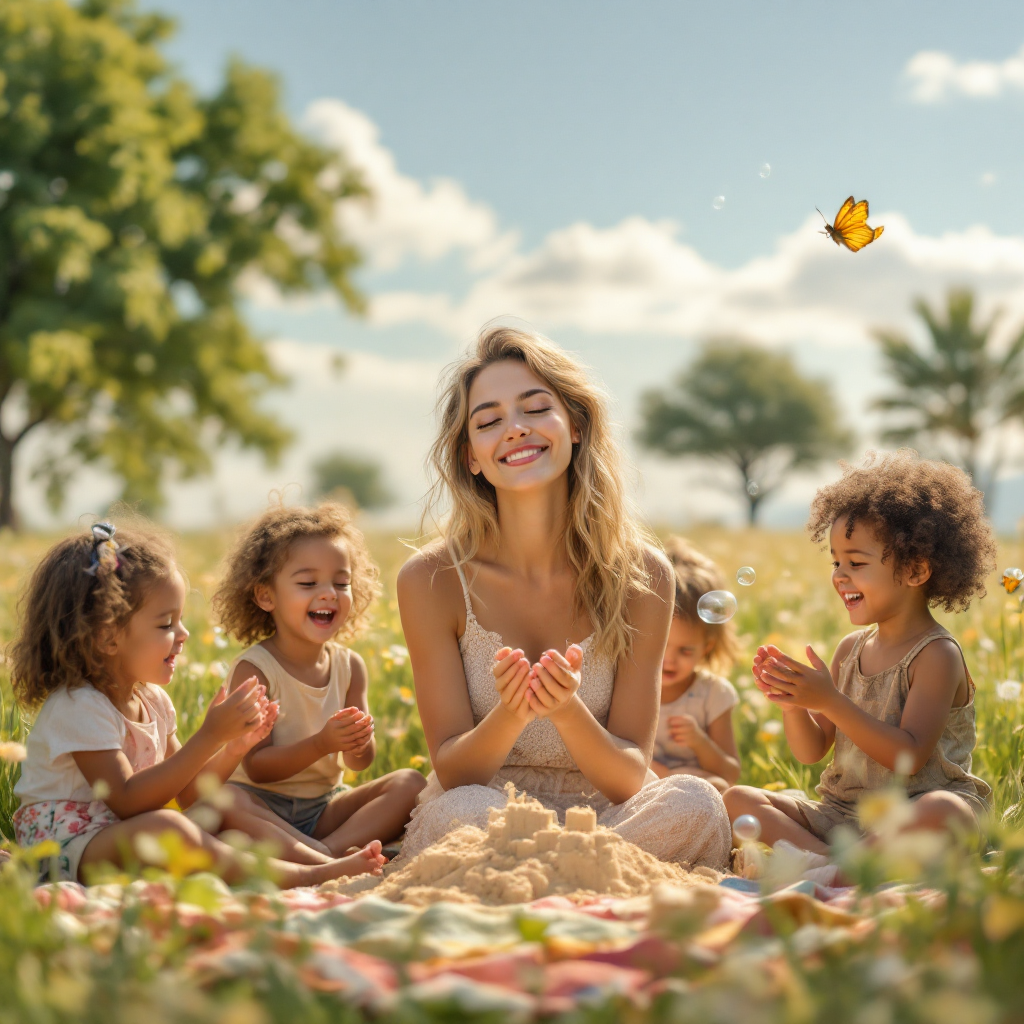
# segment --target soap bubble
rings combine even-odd
[[[716,195],[712,201],[712,205],[713,209],[717,210],[721,210],[724,206],[726,201],[724,195]]]
[[[749,814],[742,814],[733,823],[733,831],[736,838],[743,842],[753,842],[760,838],[762,828],[761,823],[756,816]]]
[[[707,624],[721,624],[727,622],[735,615],[738,606],[736,597],[730,591],[716,590],[705,593],[699,600],[697,606],[698,617]]]
[[[1003,570],[1002,583],[1006,592],[1011,593],[1016,591],[1024,579],[1024,571],[1016,567],[1010,567]]]
[[[754,568],[750,566],[744,566],[737,570],[736,576],[737,582],[743,586],[751,586],[756,580],[756,572]]]
[[[14,186],[16,182],[16,175],[11,171],[5,170],[0,172],[0,191],[10,191]]]
[[[751,496],[756,496],[760,493],[760,488],[759,484],[755,481],[750,481],[747,485],[746,489],[747,493]]]
[[[771,165],[767,162],[763,162],[759,169],[759,175],[763,180],[769,177],[771,173]]]

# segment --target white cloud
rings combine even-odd
[[[348,235],[368,256],[373,265],[384,270],[393,269],[411,255],[430,262],[460,250],[471,267],[485,267],[500,259],[517,243],[515,233],[500,231],[495,213],[488,205],[470,199],[457,181],[439,177],[427,185],[398,171],[392,152],[380,143],[378,126],[364,114],[335,99],[322,99],[311,104],[303,117],[303,126],[326,145],[341,151],[372,192],[371,201],[356,203],[349,201],[339,204],[339,217]]]
[[[981,225],[936,237],[918,235],[901,214],[873,215],[872,224],[885,224],[886,232],[872,247],[854,255],[824,239],[814,216],[779,241],[774,252],[732,269],[721,268],[680,240],[676,224],[633,217],[604,230],[582,222],[553,232],[532,252],[515,253],[488,274],[482,275],[460,301],[444,293],[386,292],[374,296],[370,319],[381,325],[420,321],[431,324],[462,339],[492,317],[512,313],[548,329],[567,327],[597,334],[630,334],[697,338],[723,334],[739,334],[773,344],[809,341],[841,345],[866,343],[873,328],[883,325],[909,326],[908,298],[920,294],[936,300],[949,285],[974,287],[986,307],[995,303],[1024,314],[1024,238],[998,236]]]
[[[972,98],[993,98],[1011,90],[1024,90],[1024,45],[1021,50],[1001,62],[985,61],[958,62],[949,54],[939,51],[920,51],[908,61],[904,73],[911,85],[911,99],[924,104],[940,102],[952,96],[960,95]]]

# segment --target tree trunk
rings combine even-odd
[[[15,443],[0,436],[0,529],[5,528],[17,529],[17,525],[13,502],[13,458]]]

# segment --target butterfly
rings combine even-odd
[[[1014,567],[1005,569],[1002,576],[1002,583],[1006,592],[1011,593],[1015,592],[1020,586],[1021,582],[1024,581],[1024,572],[1019,568]]]
[[[868,216],[868,200],[863,200],[857,203],[851,195],[842,205],[834,220],[834,224],[825,223],[824,233],[838,245],[842,244],[855,253],[879,237],[884,231],[883,225],[873,229],[866,223]]]

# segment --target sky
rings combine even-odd
[[[983,14],[958,2],[854,3],[501,2],[290,0],[165,0],[145,6],[173,15],[180,27],[165,52],[199,91],[215,90],[231,55],[277,72],[287,113],[306,131],[356,165],[375,194],[374,205],[341,211],[343,222],[367,258],[357,280],[370,300],[368,316],[356,320],[327,295],[286,302],[266,287],[248,290],[244,309],[293,383],[266,404],[296,431],[297,442],[276,469],[238,452],[222,452],[212,479],[173,486],[168,517],[185,529],[253,513],[275,487],[297,495],[310,486],[310,462],[340,448],[378,458],[399,501],[386,521],[412,524],[426,484],[422,462],[431,440],[438,373],[492,316],[519,317],[578,354],[607,389],[633,464],[634,491],[647,518],[662,523],[739,519],[742,508],[709,466],[665,460],[635,449],[639,395],[679,374],[704,340],[729,334],[789,352],[803,371],[828,385],[861,450],[878,445],[879,420],[869,405],[886,387],[872,332],[882,326],[922,337],[909,305],[917,295],[937,303],[951,284],[975,288],[984,314],[1002,309],[1002,336],[1024,325],[1024,139],[1017,129],[1024,107],[1024,7],[1009,3],[986,3]],[[850,193],[871,200],[871,224],[885,224],[885,236],[859,254],[841,251],[821,235],[817,206],[830,218]],[[795,478],[764,510],[769,525],[799,524],[815,485],[839,472],[830,464]],[[1024,505],[1024,461],[1008,466],[995,518],[1010,529]],[[93,508],[114,485],[92,473],[75,484],[64,517]],[[42,520],[38,494],[26,480],[26,511]],[[1024,436],[1013,434],[1008,447],[1024,454]],[[344,373],[332,369],[338,352],[347,357]]]

